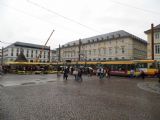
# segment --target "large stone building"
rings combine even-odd
[[[69,60],[73,61],[77,61],[80,54],[80,60],[83,61],[85,60],[90,61],[96,61],[115,60],[134,59],[146,59],[147,57],[147,42],[144,40],[123,30],[121,30],[119,31],[113,32],[96,36],[83,39],[70,42],[64,45],[62,45],[61,50],[60,57],[61,55],[61,61]]]
[[[50,48],[49,46],[45,46],[33,44],[20,42],[16,42],[12,44],[4,48],[3,53],[4,53],[3,60],[4,63],[7,62],[15,61],[17,57],[20,53],[22,51],[24,55],[28,61],[28,62],[32,62],[37,61],[38,55],[39,57],[38,61],[41,62],[49,62],[51,58],[50,52]],[[44,49],[40,55],[40,51],[42,50],[42,48]]]
[[[160,24],[154,27],[154,59],[156,60],[160,60]],[[152,55],[151,42],[151,29],[148,30],[144,32],[148,35],[147,36],[148,43],[147,48],[147,57],[148,59],[152,59]]]

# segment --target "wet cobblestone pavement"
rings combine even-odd
[[[62,77],[58,78],[54,75],[27,75],[25,76],[7,75],[0,78],[0,120],[160,120],[160,94],[152,92],[139,88],[138,84],[151,82],[157,82],[157,80],[151,79],[146,79],[145,81],[136,79],[132,79],[116,77],[113,77],[109,80],[98,80],[97,77],[90,77],[84,76],[83,82],[75,81],[73,76],[69,76],[69,79],[63,82]]]
[[[145,90],[155,93],[160,94],[160,83],[156,82],[152,82],[154,81],[150,82],[142,82],[138,83],[138,87]]]

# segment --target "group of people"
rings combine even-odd
[[[82,82],[82,69],[76,68],[73,72],[73,74],[75,78],[75,80],[81,80]]]
[[[75,80],[82,80],[80,81],[84,80],[82,78],[82,74],[84,73],[88,75],[88,76],[92,76],[93,74],[93,69],[88,69],[85,71],[81,68],[75,68],[71,69],[67,68],[64,68],[63,71],[63,79],[67,80],[68,78],[68,74],[71,73],[69,74],[74,75]],[[102,78],[105,78],[103,77],[110,79],[111,74],[110,73],[110,69],[109,68],[105,68],[101,67],[97,69],[96,73],[100,80],[102,80]]]
[[[84,73],[84,70],[80,68],[74,68],[68,69],[70,68],[65,68],[63,71],[63,77],[66,81],[68,78],[68,74],[71,73],[69,74],[74,75],[76,81],[77,80],[81,80],[82,82],[82,73]],[[109,72],[111,72],[110,68],[106,67],[108,68],[106,68],[101,67],[97,69],[96,73],[99,79],[102,80],[104,78],[110,79],[111,73]],[[146,74],[145,74],[144,70],[140,69],[142,70],[138,70],[140,71],[139,75],[136,75],[135,70],[132,68],[130,71],[130,76],[128,77],[132,78],[137,77],[144,79],[145,79]],[[87,69],[86,74],[90,76],[92,76],[93,72],[93,69]],[[156,74],[156,75],[159,79],[158,83],[159,81],[160,83],[160,70],[159,69],[157,73]]]
[[[75,80],[79,80],[82,81],[83,80],[82,77],[83,72],[84,73],[83,69],[79,68],[75,68],[70,70],[69,68],[64,68],[63,71],[63,79],[67,80],[68,78],[68,74],[71,73],[69,74],[74,75]],[[105,68],[107,69],[100,67],[102,68],[97,69],[97,76],[98,76],[100,80],[105,77],[109,79],[110,79],[110,69],[109,68]],[[87,69],[86,73],[88,76],[92,76],[93,74],[93,69]]]
[[[67,80],[68,78],[68,74],[71,73],[69,74],[74,75],[75,80],[79,80],[82,81],[83,80],[82,77],[83,72],[84,73],[83,69],[79,68],[75,68],[71,70],[68,68],[64,68],[63,71],[63,79]],[[97,71],[97,76],[98,76],[100,80],[105,77],[109,79],[110,79],[110,69],[109,68],[105,68],[107,69],[100,67],[102,68],[98,68]],[[88,73],[85,73],[89,76],[92,76],[93,74],[93,70],[92,69],[88,69],[86,72]]]
[[[68,79],[68,75],[70,72],[73,76],[74,74],[75,80],[81,80],[82,82],[82,69],[78,68],[75,68],[71,73],[68,68],[64,68],[63,73],[63,79],[67,80]]]
[[[10,67],[8,66],[4,66],[0,65],[0,75],[4,74],[9,73],[10,69]]]
[[[105,77],[109,79],[110,79],[110,69],[108,68],[104,69],[106,68],[99,67],[101,68],[97,69],[97,76],[98,76],[100,80]]]

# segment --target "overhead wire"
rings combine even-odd
[[[94,29],[90,27],[79,22],[74,20],[75,19],[72,19],[61,14],[52,10],[41,5],[30,0],[27,0],[27,2],[36,6],[49,12],[63,18],[69,21],[80,25],[86,28],[96,32],[101,33],[101,32]],[[127,7],[135,9],[141,11],[148,13],[156,14],[160,15],[160,12],[154,11],[151,10],[138,7],[128,4],[120,2],[113,0],[108,0],[111,1],[113,3],[121,5]]]
[[[3,3],[0,3],[0,5],[2,5],[9,8],[21,13],[22,13],[28,16],[33,17],[40,20],[44,22],[47,22],[37,17],[26,12],[16,8]]]
[[[60,17],[65,19],[69,21],[77,24],[82,26],[95,32],[101,33],[101,32],[88,26],[81,23],[77,21],[63,15],[59,13],[49,9],[41,5],[30,0],[27,0],[27,2],[38,7],[47,11]],[[110,1],[117,4],[124,6],[133,8],[139,10],[150,13],[159,14],[160,14],[160,12],[152,11],[147,9],[141,8],[134,6],[133,6],[129,4],[124,3],[113,0],[108,0]],[[5,4],[2,5],[6,5],[4,6],[9,7],[24,14],[25,14],[40,20],[45,22],[47,21],[41,20],[43,19],[41,19],[30,14],[28,14],[28,13],[13,7],[9,6]],[[52,22],[48,21],[47,22],[51,22],[50,23]]]
[[[8,8],[12,9],[18,12],[31,17],[37,19],[46,23],[55,24],[55,23],[50,21],[44,20],[38,17],[33,15],[21,10],[16,8],[3,3],[0,3],[0,5],[1,5]],[[76,30],[72,30],[63,26],[59,26],[58,24],[58,28],[59,27],[62,29],[71,31],[75,33],[80,33],[75,31]],[[57,27],[52,27],[55,28]]]
[[[59,12],[56,12],[45,7],[41,5],[30,0],[27,0],[27,2],[38,7],[47,11],[60,17],[65,19],[69,21],[77,24],[82,26],[95,32],[99,32],[100,34],[100,31],[98,31],[88,26],[81,23],[70,18],[58,13]],[[158,12],[142,8],[137,7],[132,5],[120,2],[113,0],[108,0],[110,1],[116,4],[117,4],[128,7],[136,9],[142,11],[149,13],[160,14],[160,12]],[[53,24],[53,22],[47,21],[46,21],[35,16],[23,11],[18,9],[14,7],[9,6],[5,4],[0,3],[1,4],[5,6],[15,10],[24,14],[35,18],[40,20],[44,22],[45,22],[49,23],[48,22]],[[74,30],[73,32],[75,32]]]
[[[120,2],[113,0],[109,0],[109,1],[123,6],[133,8],[144,12],[156,14],[160,15],[160,12],[154,11],[151,10],[138,7],[128,4]]]
[[[47,23],[54,24],[53,22],[44,20],[39,18],[39,17],[33,15],[28,13],[29,12],[26,12],[22,10],[16,8],[12,6],[10,6],[6,4],[0,2],[0,5],[4,7],[6,7],[20,13],[31,17],[35,19],[37,19],[43,22]],[[79,33],[79,34],[81,33],[74,30],[72,30],[63,26],[59,26],[60,28],[68,31],[71,31],[77,34]],[[13,44],[11,43],[0,41],[0,43],[7,44]],[[57,28],[55,27],[54,27],[55,29]]]
[[[27,0],[27,2],[38,7],[47,11],[58,16],[63,18],[69,21],[77,24],[81,26],[86,28],[95,32],[101,33],[101,32],[95,29],[90,27],[91,26],[85,25],[75,20],[65,16],[59,13],[45,7],[39,4],[29,0]]]

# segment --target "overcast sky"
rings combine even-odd
[[[51,46],[52,49],[58,47],[59,44],[64,44],[70,41],[81,39],[120,30],[124,30],[141,38],[146,40],[146,36],[144,33],[144,31],[150,28],[152,22],[156,25],[160,24],[160,0],[0,0],[0,42],[1,40],[0,47],[9,45],[11,43],[18,41],[31,43],[44,45],[53,29],[55,30],[52,36],[47,45]]]

